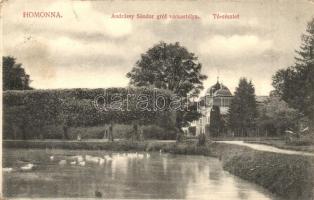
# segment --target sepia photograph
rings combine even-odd
[[[182,199],[205,200],[314,200],[314,0],[107,0],[0,0],[2,75],[1,108],[1,142],[0,199]]]

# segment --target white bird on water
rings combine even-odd
[[[59,163],[59,165],[66,165],[67,163],[67,161],[65,160],[60,160]]]
[[[86,164],[86,162],[85,161],[81,161],[77,164],[80,166],[85,166]]]
[[[26,165],[21,167],[21,170],[25,171],[32,170],[33,169],[35,165],[31,163],[30,163],[26,164]]]
[[[104,158],[105,160],[110,161],[113,159],[108,155],[105,155]]]
[[[73,161],[69,163],[72,165],[76,165],[76,161]]]
[[[97,157],[95,157],[87,155],[86,154],[85,159],[87,162],[95,163],[98,163],[99,162],[99,158]]]
[[[84,156],[79,156],[81,155],[77,156],[76,157],[78,162],[82,162],[84,160],[83,157]]]
[[[75,155],[77,156],[72,156],[71,159],[74,159],[78,161],[76,162],[80,162],[84,160],[83,156],[79,155]]]
[[[106,161],[102,158],[99,158],[99,165],[103,165],[105,162]]]
[[[13,168],[3,168],[3,172],[12,172],[13,170]]]
[[[129,158],[133,158],[131,159],[136,158],[137,158],[138,154],[137,156],[137,153],[128,153],[127,156]]]
[[[54,160],[54,156],[52,156],[54,155],[50,156],[50,160],[53,161]]]
[[[142,159],[144,158],[144,154],[139,154],[138,153],[137,158]]]

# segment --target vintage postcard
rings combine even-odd
[[[133,0],[1,0],[1,53],[2,57],[1,128],[2,157],[0,174],[2,182],[1,199],[192,199],[217,200],[314,200],[314,0]]]

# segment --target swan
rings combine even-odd
[[[99,162],[99,158],[97,157],[90,156],[86,155],[86,161],[89,162],[98,163]]]
[[[21,167],[21,170],[27,171],[28,170],[32,170],[34,168],[34,164],[30,163],[26,164],[26,165]]]
[[[75,155],[77,156],[72,156],[71,159],[75,159],[79,162],[83,161],[84,160],[83,156],[79,155]]]
[[[86,162],[84,161],[80,161],[78,164],[78,165],[83,166],[87,165],[86,164]]]
[[[13,168],[3,168],[3,172],[12,172],[13,170]]]
[[[76,161],[74,161],[70,162],[71,165],[75,165],[76,163]]]
[[[84,156],[76,156],[78,162],[82,162],[84,160],[83,157]]]
[[[50,160],[53,161],[54,160],[54,156],[50,156]]]
[[[112,159],[109,155],[105,155],[104,158],[105,159],[108,161],[111,161]]]
[[[134,153],[129,153],[128,152],[127,157],[131,158],[135,158],[136,156],[136,154]]]
[[[99,158],[99,165],[103,165],[105,161],[103,158]]]
[[[66,165],[67,163],[67,161],[65,160],[60,160],[59,163],[59,165]]]

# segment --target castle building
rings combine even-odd
[[[199,120],[194,121],[190,123],[190,126],[183,129],[186,134],[190,136],[196,136],[203,133],[207,135],[210,135],[210,129],[209,131],[210,123],[210,115],[212,110],[218,107],[220,111],[220,116],[224,116],[227,114],[233,97],[229,89],[224,85],[217,80],[217,83],[212,86],[208,88],[204,96],[200,98],[199,105],[199,111],[201,112],[202,116]]]

